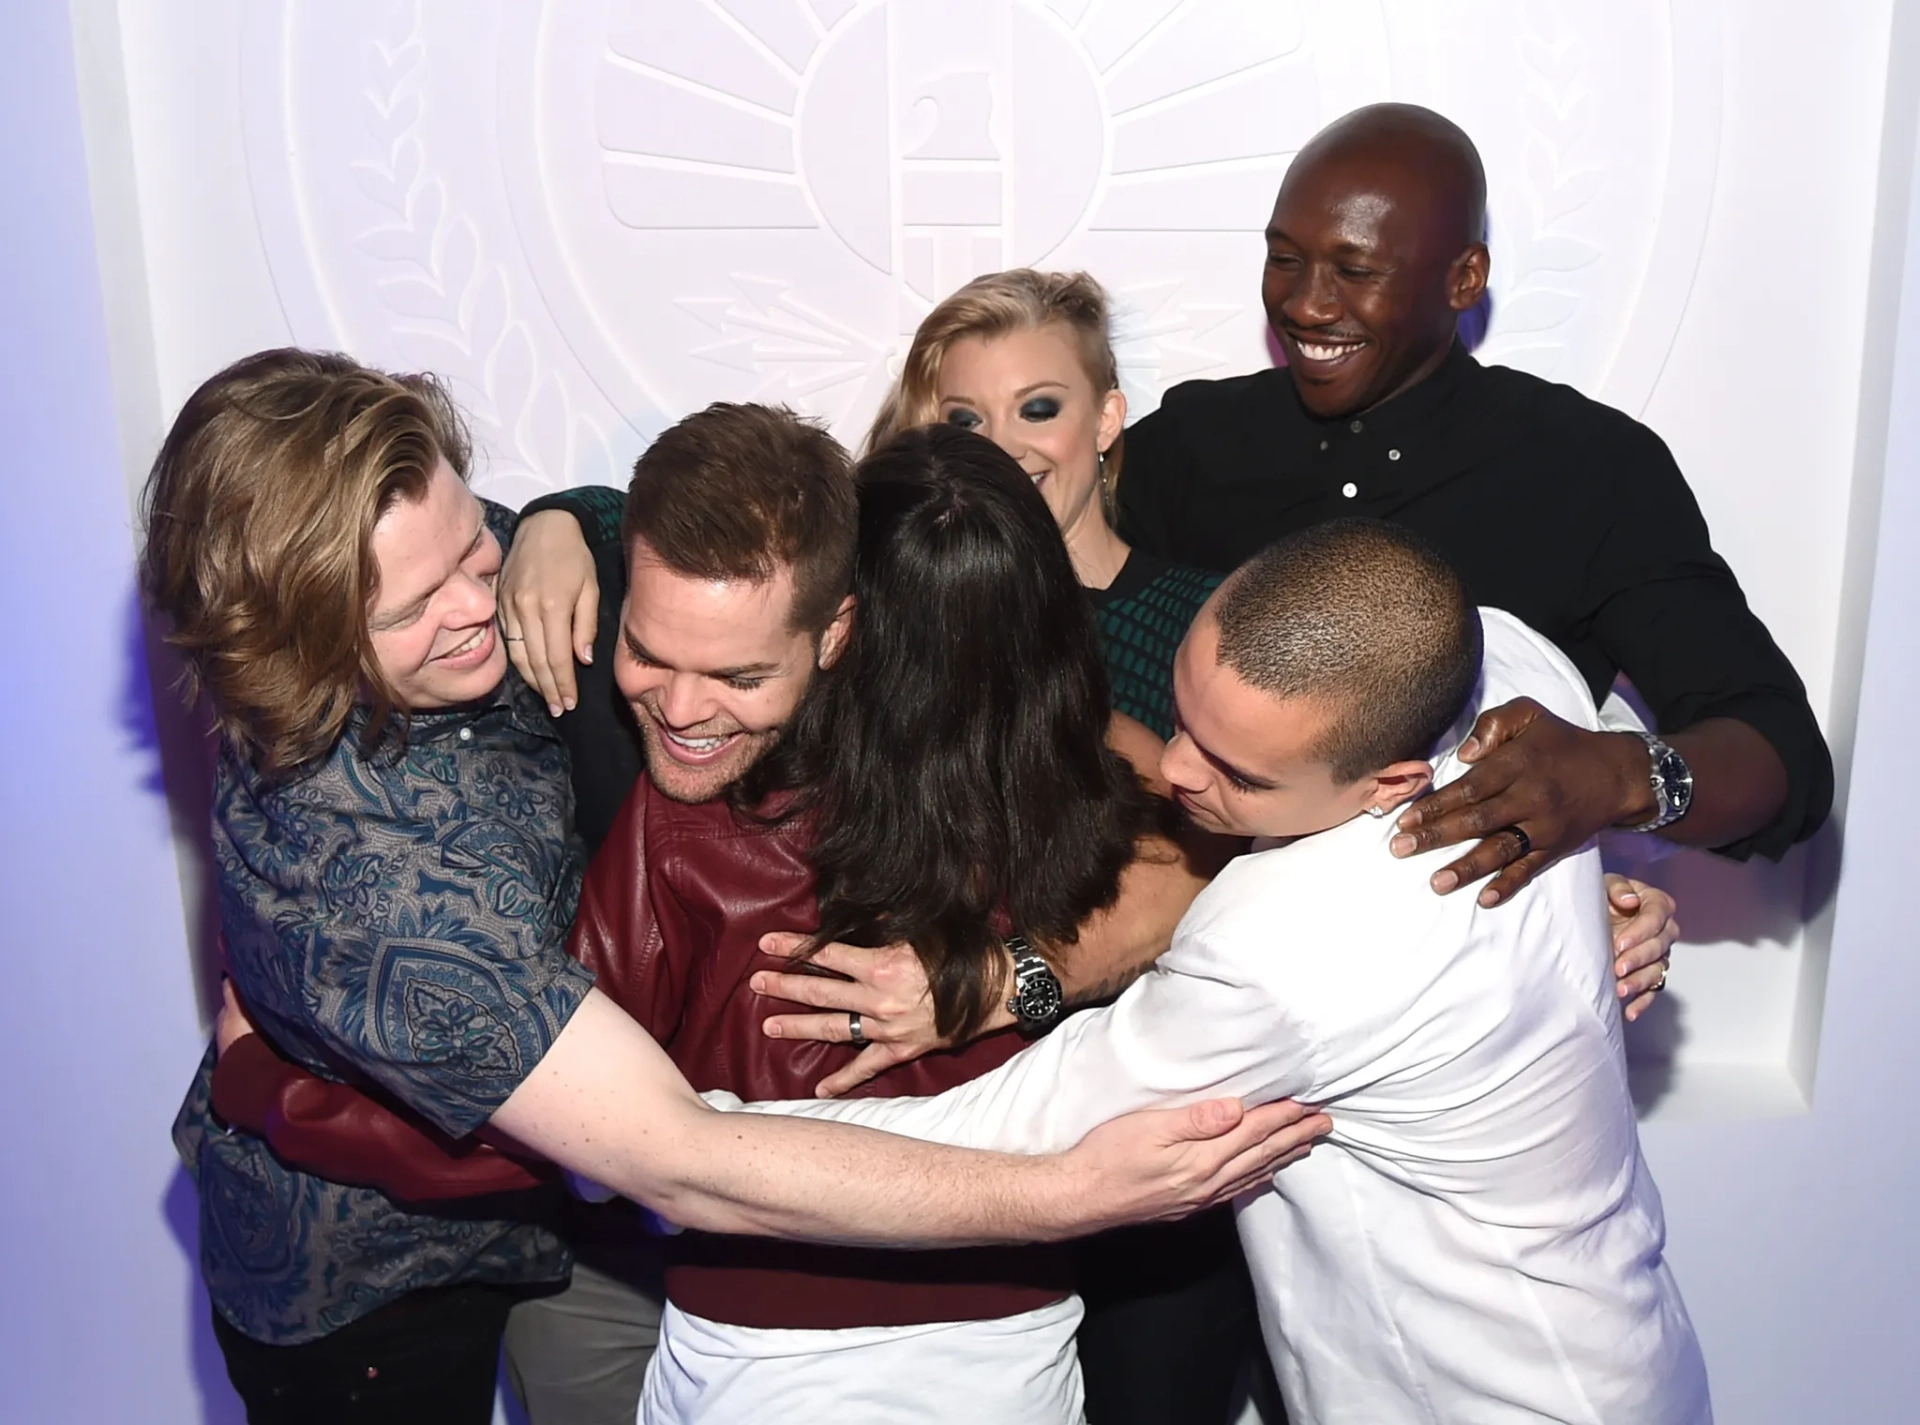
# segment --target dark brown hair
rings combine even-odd
[[[848,589],[858,520],[851,458],[829,433],[783,407],[717,402],[669,427],[638,459],[626,498],[621,529],[623,544],[639,540],[672,572],[693,578],[768,581],[783,564],[794,569],[795,588],[790,627],[817,635],[829,625]]]
[[[1168,806],[1150,797],[1128,763],[1104,744],[1110,716],[1107,680],[1092,611],[1045,502],[1016,462],[986,438],[947,425],[909,430],[860,463],[855,625],[841,658],[813,681],[781,743],[741,784],[747,798],[787,789],[798,794],[784,814],[814,813],[820,941],[910,942],[927,970],[938,1032],[964,1040],[977,1030],[1004,987],[996,915],[1048,947],[1072,944],[1085,917],[1114,902],[1141,835],[1167,826]]]
[[[1400,760],[1424,759],[1463,710],[1479,676],[1482,648],[1482,625],[1461,579],[1443,557],[1410,531],[1384,522],[1353,518],[1322,523],[1272,544],[1229,576],[1210,605],[1219,631],[1219,661],[1251,686],[1278,697],[1326,700],[1335,713],[1319,754],[1329,763],[1335,782],[1344,786]]]
[[[373,653],[367,619],[379,588],[372,539],[376,522],[397,500],[421,500],[442,457],[465,479],[470,447],[461,417],[445,390],[432,376],[383,374],[336,354],[277,348],[241,359],[207,381],[188,398],[156,456],[142,499],[145,539],[138,575],[150,607],[170,623],[165,638],[183,654],[187,697],[208,693],[219,728],[240,752],[269,774],[287,772],[330,751],[363,696],[373,709],[365,736],[377,742],[395,707]]]

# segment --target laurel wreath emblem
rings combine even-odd
[[[520,473],[549,488],[607,477],[613,466],[605,435],[595,419],[577,408],[561,375],[545,367],[531,326],[517,314],[509,268],[487,257],[474,219],[451,204],[447,180],[431,170],[421,128],[427,51],[420,0],[395,0],[364,50],[366,81],[360,104],[364,128],[375,150],[353,164],[361,189],[383,216],[355,238],[357,247],[388,269],[375,284],[392,317],[391,330],[451,382],[493,463],[493,475]]]

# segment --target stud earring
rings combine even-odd
[[[1367,808],[1368,814],[1375,819],[1379,819],[1386,816],[1388,809],[1381,805],[1376,804]]]

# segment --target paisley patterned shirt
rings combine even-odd
[[[567,758],[537,695],[513,674],[484,704],[413,717],[405,737],[363,753],[358,718],[329,757],[296,779],[268,782],[226,747],[216,773],[213,840],[230,974],[257,1021],[285,1054],[322,1076],[387,1093],[456,1137],[484,1124],[546,1052],[592,983],[565,951],[585,857],[573,829]],[[210,1111],[210,1051],[175,1122],[175,1142],[199,1189],[202,1268],[215,1308],[238,1329],[261,1342],[290,1345],[326,1334],[411,1290],[456,1282],[513,1283],[559,1279],[569,1270],[569,1253],[548,1225],[558,1190],[463,1201],[421,1213],[369,1189],[334,1184],[288,1168],[251,1135],[228,1133]]]

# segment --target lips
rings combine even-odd
[[[1368,344],[1364,340],[1319,338],[1311,339],[1289,332],[1289,342],[1301,363],[1329,370],[1347,363]]]
[[[656,721],[655,726],[660,732],[663,749],[676,761],[688,766],[704,766],[718,760],[742,734],[738,731],[717,736],[691,737],[674,733]]]
[[[446,667],[457,669],[464,669],[478,666],[486,662],[493,652],[495,636],[495,626],[490,622],[480,626],[466,639],[452,649],[436,657],[433,661]]]

